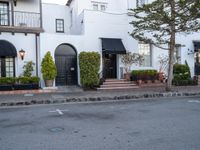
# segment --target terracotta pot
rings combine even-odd
[[[55,80],[45,80],[45,86],[48,87],[52,87],[53,85],[53,81]]]
[[[137,84],[140,86],[142,84],[142,80],[137,80]]]
[[[124,75],[124,79],[128,81],[130,81],[130,75],[131,77],[130,73],[125,73]]]

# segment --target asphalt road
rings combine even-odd
[[[52,105],[16,108],[0,108],[0,150],[200,150],[200,97],[195,97],[191,98],[168,99],[156,100],[149,100],[107,103],[79,104]]]

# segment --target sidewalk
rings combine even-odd
[[[173,88],[172,92],[166,92],[164,86],[160,86],[158,87],[143,87],[129,91],[111,91],[107,92],[91,91],[82,91],[78,90],[72,91],[68,91],[68,92],[60,90],[56,91],[52,91],[51,93],[38,93],[34,91],[29,91],[29,93],[25,95],[22,91],[20,92],[24,94],[6,95],[0,95],[0,106],[16,106],[25,105],[46,104],[54,104],[58,103],[77,102],[96,101],[117,100],[137,99],[142,98],[153,98],[168,97],[195,96],[200,96],[200,86],[173,87]]]

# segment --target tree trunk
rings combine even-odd
[[[172,20],[170,24],[171,28],[170,42],[169,53],[169,61],[168,76],[166,87],[166,91],[170,91],[172,90],[172,86],[173,72],[174,57],[175,43],[175,37],[176,33],[175,24],[175,1],[173,0],[170,1],[171,9],[171,16]]]

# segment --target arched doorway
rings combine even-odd
[[[55,55],[55,61],[57,69],[56,85],[59,86],[73,85],[77,85],[77,53],[74,47],[68,44],[61,44],[56,48]]]
[[[9,42],[4,40],[0,40],[0,77],[14,77],[15,75],[15,59],[17,56],[17,51],[15,47],[12,43]]]

